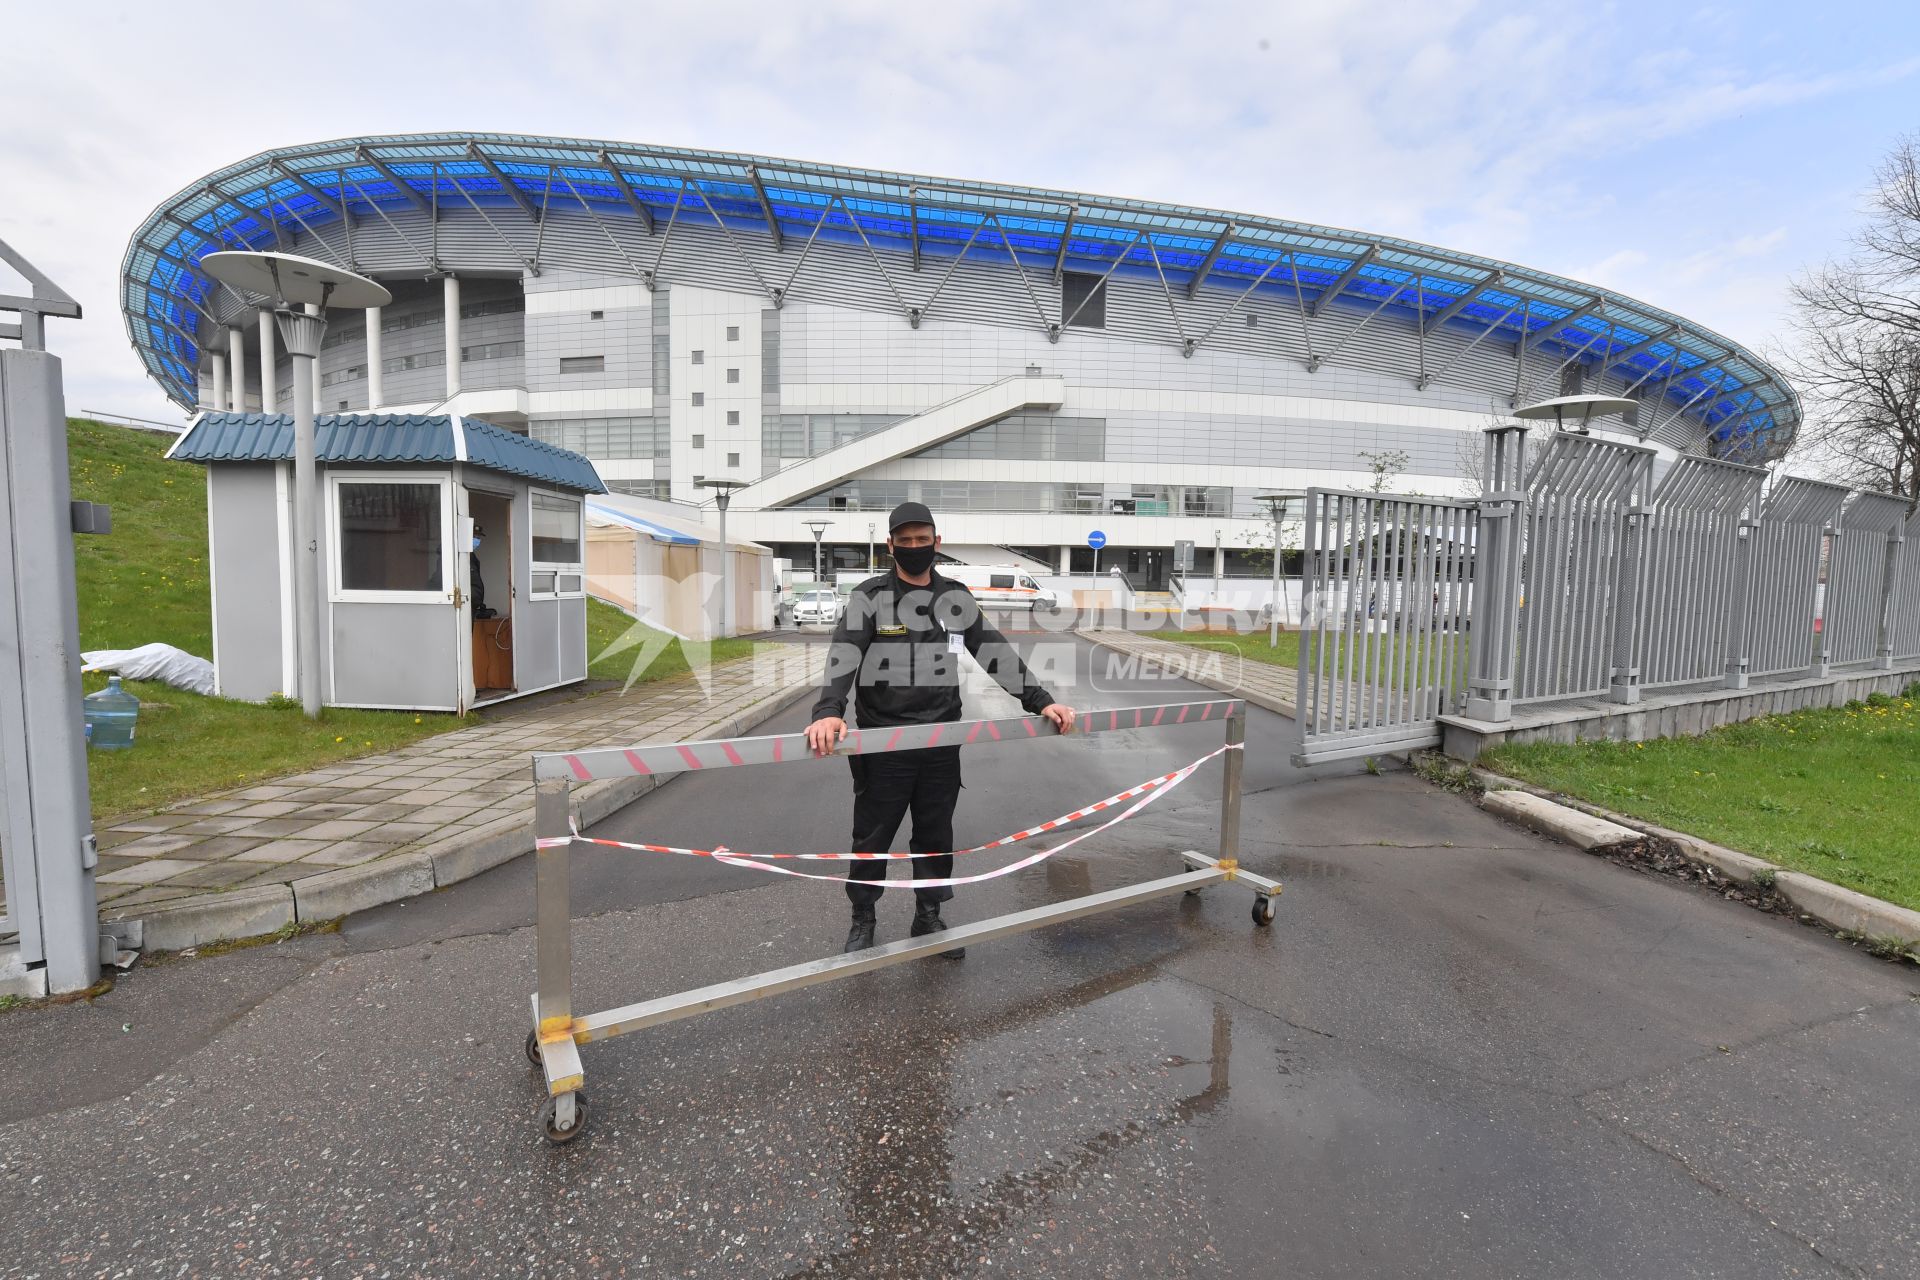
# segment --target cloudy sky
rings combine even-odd
[[[199,9],[97,2],[7,7],[8,48],[0,51],[0,234],[82,300],[85,320],[50,323],[50,343],[65,358],[69,407],[178,420],[126,344],[113,284],[131,230],[155,205],[208,172],[268,148],[343,136],[451,129],[554,134],[718,149],[1175,201],[1393,234],[1547,269],[1656,303],[1763,350],[1783,336],[1785,282],[1801,267],[1843,250],[1873,166],[1900,134],[1920,130],[1920,5],[1910,0],[1527,4],[1449,0],[1073,4],[985,0],[950,6],[867,0],[760,6],[709,0],[699,6],[557,0],[429,6],[398,1]]]

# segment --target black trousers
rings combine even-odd
[[[960,746],[848,757],[854,788],[854,821],[851,852],[889,852],[903,818],[911,811],[913,825],[909,845],[913,878],[944,878],[952,875],[953,813],[961,785]],[[856,880],[883,882],[893,860],[848,861],[848,874]],[[855,907],[871,907],[882,896],[882,884],[847,884],[847,895]],[[937,903],[953,898],[952,887],[915,889],[916,900]]]

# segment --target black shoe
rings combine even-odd
[[[938,903],[922,901],[916,904],[916,911],[910,929],[910,936],[917,937],[946,930],[948,926],[941,917]],[[965,955],[965,947],[953,949],[942,954],[952,959],[962,959]]]
[[[856,909],[846,941],[843,947],[843,953],[850,953],[872,947],[875,942],[876,917],[872,909],[868,907],[864,912]]]

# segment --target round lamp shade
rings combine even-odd
[[[1520,419],[1551,420],[1564,425],[1568,421],[1584,424],[1597,417],[1627,412],[1639,406],[1639,401],[1617,397],[1590,395],[1576,395],[1556,398],[1524,406],[1514,410],[1513,416]]]
[[[208,277],[243,291],[268,296],[285,305],[312,305],[358,309],[386,305],[393,297],[383,285],[360,275],[311,258],[276,252],[224,251],[205,255],[198,264]]]

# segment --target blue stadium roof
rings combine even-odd
[[[1489,336],[1621,378],[1664,425],[1654,438],[1750,462],[1784,454],[1802,420],[1797,394],[1752,352],[1696,324],[1635,300],[1525,267],[1394,238],[1246,214],[1112,197],[805,163],[765,157],[575,139],[477,133],[436,133],[347,139],[269,151],[214,173],[164,202],[134,233],[123,264],[122,297],[129,336],[153,377],[185,408],[196,403],[199,333],[238,308],[197,266],[207,252],[245,248],[316,252],[314,241],[350,266],[361,262],[352,242],[399,237],[426,272],[462,267],[438,236],[420,245],[401,228],[405,218],[477,214],[532,274],[558,237],[524,236],[532,252],[505,231],[558,218],[637,220],[647,235],[670,232],[675,221],[796,245],[818,236],[922,260],[968,256],[1039,272],[1125,270],[1162,281],[1170,298],[1207,289],[1272,291],[1311,315],[1330,303],[1396,315],[1425,338],[1436,330]],[[1418,385],[1464,377],[1450,362],[1440,370],[1418,369]],[[605,269],[627,254],[608,233]],[[344,222],[344,252],[325,244]],[[651,284],[651,271],[629,258],[627,268]]]
[[[577,453],[512,433],[476,419],[447,415],[383,414],[320,414],[315,417],[317,459],[324,463],[401,464],[465,464],[580,493],[596,494],[607,492],[591,462]],[[290,415],[203,412],[167,452],[170,459],[201,463],[286,461],[293,457],[294,423]]]

